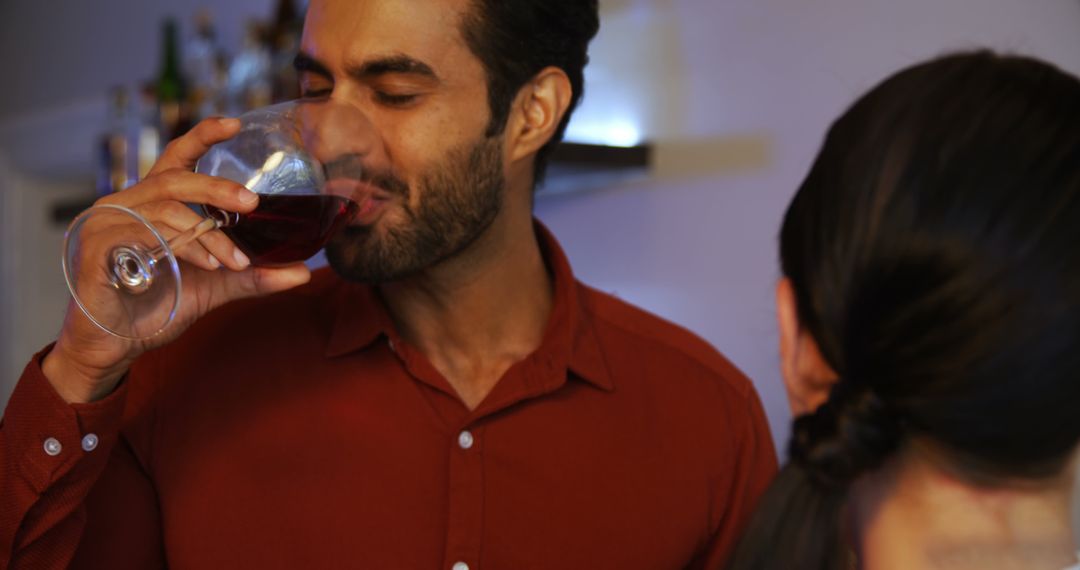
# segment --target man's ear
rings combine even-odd
[[[777,285],[776,296],[780,351],[781,369],[791,409],[794,415],[798,416],[815,410],[827,400],[831,388],[838,379],[837,375],[821,354],[817,342],[799,320],[795,293],[790,279],[784,277]]]
[[[534,154],[552,138],[568,109],[572,94],[572,89],[569,79],[563,70],[555,67],[547,67],[541,71],[519,91],[512,108],[507,127],[510,158],[512,162]]]

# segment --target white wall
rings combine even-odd
[[[788,416],[776,365],[772,288],[777,275],[775,237],[783,209],[806,170],[829,123],[859,94],[901,66],[947,51],[982,46],[1038,55],[1080,74],[1080,1],[1070,0],[602,0],[604,27],[595,46],[587,101],[579,116],[579,123],[630,122],[665,149],[706,148],[748,156],[683,157],[684,177],[667,168],[654,182],[631,184],[601,192],[544,197],[537,205],[538,215],[560,236],[581,278],[693,329],[722,350],[755,381],[761,393],[778,442],[786,441]],[[157,20],[167,12],[181,16],[186,25],[193,10],[207,0],[51,0],[0,0],[0,60],[8,88],[0,91],[0,123],[36,111],[101,97],[108,85],[147,79],[157,67]],[[242,23],[249,14],[268,15],[272,0],[240,0],[213,6],[227,46],[235,48]],[[41,323],[12,353],[15,361],[23,362],[53,324]],[[49,310],[58,300],[41,298],[39,307],[22,303],[24,314],[56,318]],[[5,239],[4,256],[14,247],[33,247],[25,240],[15,245]],[[43,198],[45,185],[35,185],[26,192]],[[51,243],[40,255],[55,256]]]

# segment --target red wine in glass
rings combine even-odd
[[[334,233],[355,215],[358,205],[353,201],[341,196],[321,194],[304,194],[259,195],[259,204],[253,212],[235,217],[235,223],[223,225],[221,229],[251,261],[255,266],[278,266],[306,260],[323,248]]]

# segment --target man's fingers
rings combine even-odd
[[[232,273],[226,283],[228,301],[245,297],[266,295],[286,290],[306,283],[310,280],[311,272],[302,262],[288,266],[278,268],[252,267],[244,271]]]
[[[247,258],[226,235],[219,230],[213,230],[200,236],[198,240],[189,244],[176,253],[186,260],[185,249],[205,250],[205,252],[196,251],[190,254],[213,265],[209,255],[232,270],[244,270],[249,264]],[[199,224],[204,218],[189,208],[175,201],[164,201],[146,205],[139,208],[139,212],[157,226],[165,226],[171,230],[170,239],[173,235],[183,233]],[[209,267],[195,260],[200,267],[216,270],[216,267]]]
[[[240,120],[233,118],[209,118],[200,122],[186,134],[174,140],[167,145],[161,156],[150,172],[151,176],[158,173],[174,169],[193,170],[198,160],[215,144],[228,139],[235,135],[240,129]]]
[[[202,298],[205,305],[201,306],[199,313],[203,314],[229,302],[245,298],[266,295],[290,289],[306,283],[311,279],[311,272],[302,262],[288,266],[277,268],[258,267],[252,266],[242,271],[220,271],[211,276],[207,275],[203,285],[209,287],[207,295]]]
[[[109,195],[99,200],[97,204],[114,204],[132,208],[136,208],[162,201],[208,205],[232,212],[247,213],[253,210],[258,204],[258,195],[250,191],[241,184],[222,178],[208,176],[177,169],[173,169],[158,174],[129,189]]]
[[[215,270],[221,267],[221,263],[216,255],[212,254],[200,241],[193,241],[173,251],[178,260],[186,262],[201,269],[208,270]],[[178,228],[165,221],[158,221],[153,223],[163,235],[170,241],[176,236],[183,232]]]

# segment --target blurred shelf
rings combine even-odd
[[[538,196],[543,196],[585,191],[608,187],[647,176],[653,157],[653,147],[647,144],[631,147],[622,147],[577,143],[562,143],[553,152],[546,179],[538,190]],[[54,202],[50,210],[50,219],[55,224],[66,225],[80,212],[89,207],[98,198],[94,193]]]
[[[562,142],[553,152],[551,160],[552,166],[610,170],[615,169],[639,169],[649,167],[652,153],[652,146],[648,144],[626,147],[611,146],[570,142]]]
[[[91,195],[91,197],[70,199],[54,202],[50,209],[50,219],[53,224],[67,226],[79,213],[87,209],[93,204],[97,197],[96,195]]]
[[[654,148],[650,143],[629,147],[621,147],[591,144],[565,142],[556,147],[549,164],[546,178],[537,191],[538,196],[573,193],[600,189],[643,178],[649,175],[654,163]]]

